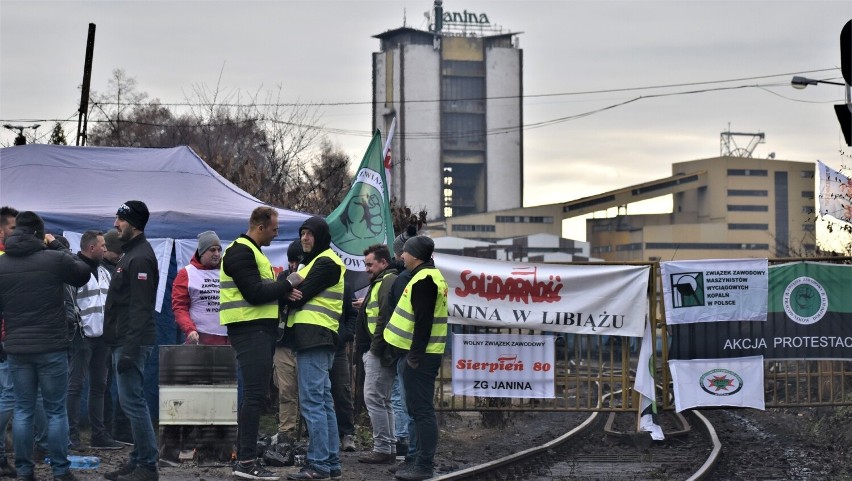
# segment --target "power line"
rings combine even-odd
[[[527,99],[614,93],[670,88],[687,87],[744,81],[757,80],[801,74],[837,71],[837,67],[831,68],[748,77],[708,81],[621,88],[583,91],[569,92],[483,97],[433,99],[410,100],[406,98],[405,103],[439,103],[465,101],[480,101],[510,99]],[[230,103],[198,102],[117,102],[99,101],[100,105],[144,106],[152,104],[165,107],[196,107],[200,106],[239,107],[324,107],[370,105],[383,104],[383,101],[362,101],[283,103]],[[833,77],[825,80],[833,80],[841,77]]]
[[[642,95],[620,102],[585,112],[514,127],[499,128],[483,130],[473,129],[449,132],[414,132],[398,133],[399,138],[432,140],[441,138],[458,139],[510,133],[522,130],[532,130],[586,117],[642,100],[674,96],[689,95],[720,91],[754,88],[768,92],[791,101],[798,101],[773,92],[767,87],[787,86],[786,83],[752,84],[709,88],[676,92]],[[88,120],[92,123],[118,122],[123,124],[153,127],[174,127],[180,125],[188,127],[215,127],[239,124],[267,122],[299,128],[319,130],[329,134],[368,137],[373,133],[368,131],[344,129],[270,119],[259,116],[225,122],[199,122],[188,124],[144,122],[139,121],[98,119]],[[698,82],[660,86],[602,90],[590,92],[532,95],[524,98],[547,96],[574,95],[597,93],[608,93],[661,88],[670,88],[675,85],[689,86],[730,82],[735,80],[720,80],[718,81]],[[71,118],[63,120],[59,119],[0,119],[0,122],[68,122]],[[792,75],[790,73],[754,77],[749,79],[768,78]],[[259,106],[265,104],[233,104],[233,106]],[[820,69],[801,73],[819,72],[833,69]],[[170,105],[198,105],[196,104],[157,104],[161,106]],[[288,104],[267,104],[271,106],[283,106]],[[215,104],[219,106],[228,106],[228,104]],[[299,104],[304,106],[313,104]]]

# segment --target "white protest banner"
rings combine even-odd
[[[450,323],[492,327],[533,329],[552,332],[639,337],[643,336],[648,305],[647,293],[650,266],[584,265],[565,265],[499,261],[442,254],[434,254],[435,265],[440,270],[448,284],[449,309]]]
[[[768,259],[726,259],[724,260],[701,260],[661,262],[661,272],[666,319],[669,325],[701,322],[724,321],[765,321],[767,317],[768,291]]]
[[[761,410],[765,410],[763,355],[737,358],[713,359],[669,360],[669,365],[672,376],[675,399],[676,412],[696,407],[717,407],[722,406],[749,407]]]
[[[553,336],[486,334],[453,334],[453,357],[452,388],[455,395],[520,398],[555,398],[554,383],[555,360]]]

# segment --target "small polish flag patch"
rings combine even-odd
[[[147,273],[139,273],[137,279],[140,280],[147,280],[148,276],[147,277]]]

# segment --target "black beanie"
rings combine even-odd
[[[57,241],[65,247],[65,249],[70,249],[70,243],[67,238],[61,235],[58,235],[54,236],[56,241]]]
[[[434,249],[434,241],[426,236],[421,235],[412,237],[405,242],[403,249],[403,251],[408,253],[416,258],[426,262],[431,259]]]
[[[135,200],[130,200],[121,205],[116,212],[116,216],[126,221],[139,230],[144,232],[144,230],[149,218],[149,210],[144,202]]]
[[[301,244],[299,240],[294,240],[288,247],[287,251],[287,255],[288,261],[293,262],[302,262],[304,255],[303,250]]]
[[[35,212],[29,211],[25,211],[19,213],[16,217],[16,232],[23,232],[34,235],[38,239],[43,240],[45,235],[45,228],[43,220]]]

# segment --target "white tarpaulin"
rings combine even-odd
[[[726,321],[766,321],[769,283],[767,259],[726,259],[724,260],[701,260],[661,262],[661,272],[666,318],[668,325],[701,322]]]
[[[639,337],[643,336],[648,305],[649,266],[579,265],[562,265],[499,261],[442,254],[434,254],[435,264],[447,281],[449,289],[449,323],[507,328],[521,328],[564,333]]]
[[[453,355],[452,388],[455,395],[520,398],[555,398],[554,377],[555,366],[554,357],[554,337],[537,335],[476,334],[472,335],[457,334],[453,335]]]

